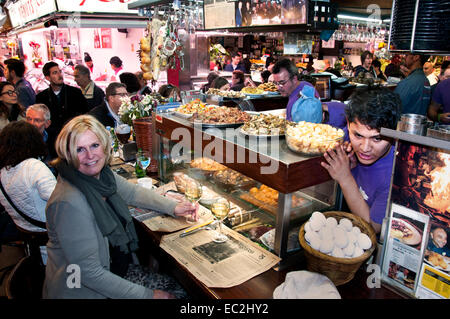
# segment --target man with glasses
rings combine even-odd
[[[50,126],[51,122],[50,118],[51,118],[50,110],[48,108],[45,104],[34,104],[29,106],[26,112],[26,121],[36,127],[41,134],[46,145],[47,145],[48,153],[47,159],[44,161],[46,162],[57,157],[57,154],[54,145],[55,139],[56,141],[56,136],[50,136],[46,129]]]
[[[113,82],[108,85],[105,91],[106,94],[105,99],[102,104],[99,105],[92,109],[88,114],[93,116],[102,123],[105,127],[109,126],[113,128],[122,123],[118,114],[122,101],[120,100],[124,97],[129,96],[125,84],[117,82]]]
[[[292,61],[288,59],[283,59],[275,63],[272,71],[273,79],[273,83],[277,86],[278,90],[282,96],[289,97],[288,103],[286,109],[286,119],[292,122],[292,116],[291,112],[293,104],[300,98],[300,93],[305,85],[313,87],[313,85],[305,81],[299,81],[298,76],[299,76],[298,69]],[[316,90],[314,94],[316,98],[320,98],[320,97]]]
[[[66,84],[64,82],[63,74],[58,64],[52,61],[46,63],[43,68],[43,73],[46,80],[50,82],[50,87],[37,94],[36,99],[36,103],[41,103],[46,105],[50,110],[52,121],[48,129],[49,133],[57,136],[65,123],[76,116],[84,114],[88,111],[88,104],[80,89]]]
[[[5,76],[8,81],[14,84],[16,91],[18,95],[18,102],[22,107],[26,109],[29,105],[34,104],[36,99],[36,95],[34,90],[29,82],[24,78],[25,68],[24,63],[20,60],[15,59],[11,58],[4,61],[6,66],[5,71]]]

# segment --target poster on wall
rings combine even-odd
[[[238,7],[242,2],[242,11],[243,17],[242,22],[242,26],[249,26],[272,25],[277,25],[281,24],[281,0],[274,1],[266,0],[254,0],[252,1],[248,0],[246,1],[238,1]]]
[[[236,6],[235,2],[230,2],[223,0],[206,0],[204,3],[204,11],[205,29],[228,28],[236,26],[236,16],[235,11]]]
[[[101,28],[101,48],[112,48],[111,31],[111,29],[109,28]]]
[[[94,48],[101,48],[101,44],[100,37],[98,29],[94,29]]]
[[[417,298],[449,298],[450,284],[450,245],[448,240],[450,233],[450,152],[414,144],[407,142],[399,141],[391,192],[391,207],[390,224],[384,262],[383,271],[390,267],[389,263],[394,259],[398,260],[407,255],[395,248],[401,245],[393,243],[393,241],[401,242],[403,251],[408,251],[408,264],[414,265],[407,270],[417,271],[414,294]],[[419,268],[415,267],[417,255],[421,257]]]

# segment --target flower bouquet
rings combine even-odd
[[[118,112],[122,122],[129,125],[133,125],[133,120],[151,116],[153,108],[157,106],[158,102],[155,98],[150,95],[145,95],[143,96],[137,95],[130,97],[123,97],[121,100],[122,102]]]
[[[39,67],[42,63],[42,58],[39,52],[40,44],[36,42],[32,41],[30,41],[29,44],[33,51],[32,52],[32,62],[34,63],[35,67]]]

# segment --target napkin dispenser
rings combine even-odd
[[[126,144],[119,144],[119,158],[123,160],[124,162],[131,161],[136,159],[137,147],[136,142],[133,141]]]

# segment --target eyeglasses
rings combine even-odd
[[[11,90],[1,93],[1,95],[8,94],[10,96],[15,95],[13,94],[17,95],[17,92],[16,91],[12,91]]]
[[[117,95],[121,97],[124,97],[129,96],[129,93],[116,93],[112,95]]]
[[[276,82],[272,82],[277,86],[278,86],[282,87],[288,83],[286,82],[288,82],[294,77],[290,77],[289,79]]]

